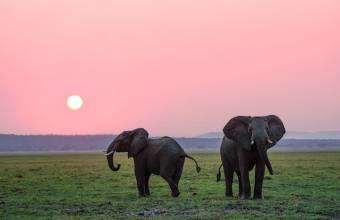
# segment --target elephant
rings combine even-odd
[[[259,116],[255,117],[245,116],[238,116],[230,119],[223,129],[224,136],[221,144],[220,153],[222,164],[218,169],[217,178],[219,182],[221,174],[220,169],[223,164],[226,187],[225,192],[226,197],[233,197],[232,185],[234,173],[235,171],[237,173],[239,186],[239,199],[249,199],[251,195],[251,189],[249,179],[249,173],[254,167],[256,164],[255,173],[255,183],[253,197],[255,199],[262,199],[262,186],[266,167],[271,175],[273,175],[273,170],[267,155],[267,150],[274,146],[283,136],[285,133],[285,128],[283,123],[279,117],[275,115],[270,115],[266,116]]]
[[[150,139],[147,131],[143,128],[138,128],[133,130],[124,131],[116,137],[108,147],[106,151],[106,155],[109,168],[113,171],[117,171],[121,168],[119,163],[117,166],[114,165],[113,158],[115,152],[128,152],[128,158],[132,157],[134,161],[134,170],[137,183],[137,187],[140,197],[142,197],[150,195],[149,186],[149,179],[151,174],[160,175],[167,182],[170,187],[172,196],[177,197],[180,193],[178,187],[179,181],[181,177],[185,158],[188,158],[194,161],[196,165],[196,170],[198,174],[201,169],[196,160],[184,152],[180,145],[172,138],[165,136],[165,137]]]

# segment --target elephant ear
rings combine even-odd
[[[269,146],[269,148],[273,146],[282,138],[286,131],[282,121],[281,120],[278,116],[274,115],[269,115],[265,117],[268,122],[268,135],[269,137],[274,143]]]
[[[248,131],[248,127],[251,120],[251,116],[238,116],[229,120],[229,122],[224,126],[223,131],[226,137],[238,143],[243,149],[247,150],[251,150],[250,140],[250,136]]]
[[[139,128],[132,131],[131,130],[132,139],[128,153],[128,157],[134,157],[146,147],[148,143],[148,138],[149,134],[148,133],[145,129],[141,128]]]

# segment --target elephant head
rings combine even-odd
[[[147,146],[148,137],[148,133],[145,129],[141,128],[137,128],[137,129],[129,131],[125,131],[118,135],[108,147],[105,155],[106,155],[108,163],[109,166],[112,171],[118,171],[120,168],[120,163],[116,166],[114,165],[113,158],[115,152],[128,152],[128,157],[133,157],[135,156],[142,150]]]
[[[280,118],[274,115],[269,115],[267,116],[258,117],[242,116],[238,116],[231,119],[226,125],[223,130],[225,136],[232,140],[236,142],[245,150],[250,151],[253,145],[257,150],[261,158],[265,163],[271,175],[273,174],[272,167],[267,155],[267,149],[273,146],[281,139],[285,132],[285,128]]]

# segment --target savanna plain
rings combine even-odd
[[[128,160],[126,154],[122,153],[115,156],[115,162],[122,165],[118,172],[113,172],[108,168],[105,156],[98,154],[47,154],[25,155],[0,155],[0,219],[134,219],[139,218],[168,219],[316,219],[340,219],[340,152],[270,152],[269,157],[272,163],[275,173],[272,177],[266,172],[263,189],[263,200],[250,200],[244,201],[237,198],[238,186],[236,176],[233,183],[234,198],[226,198],[224,194],[225,187],[223,174],[221,182],[216,182],[216,172],[220,162],[219,153],[198,153],[190,152],[198,161],[202,169],[200,173],[196,174],[194,162],[186,160],[183,174],[179,186],[181,194],[178,198],[172,198],[167,184],[160,176],[151,176],[150,183],[151,196],[144,198],[138,198],[132,160]],[[252,188],[254,181],[254,170],[251,174]]]

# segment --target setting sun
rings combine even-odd
[[[72,95],[67,98],[67,106],[72,110],[77,110],[81,108],[83,104],[83,99],[78,95]]]

